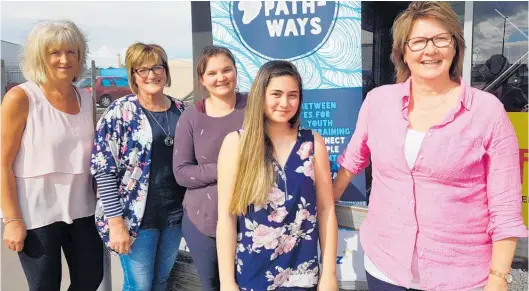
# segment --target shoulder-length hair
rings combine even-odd
[[[63,45],[67,45],[76,49],[80,65],[79,70],[72,81],[75,82],[82,76],[86,68],[86,56],[88,52],[88,46],[85,36],[77,26],[72,21],[66,20],[48,20],[41,22],[35,26],[29,34],[22,55],[21,68],[25,78],[38,84],[47,83],[47,71],[46,64],[47,50],[51,47],[59,47]]]
[[[457,82],[462,75],[465,45],[465,42],[462,29],[456,13],[447,2],[425,1],[417,1],[411,3],[405,11],[401,12],[394,22],[392,27],[393,39],[393,44],[391,56],[391,60],[395,66],[396,82],[399,83],[404,82],[411,76],[411,72],[404,60],[404,55],[409,35],[414,24],[419,19],[423,19],[427,18],[437,20],[455,39],[455,55],[449,71],[450,78]]]
[[[230,212],[237,215],[242,215],[246,214],[248,206],[253,204],[258,205],[262,205],[268,203],[268,194],[274,182],[274,171],[272,166],[273,154],[273,146],[269,137],[266,132],[265,100],[267,87],[273,78],[284,76],[291,76],[297,81],[299,89],[299,106],[295,115],[289,121],[291,127],[299,127],[300,119],[301,105],[303,101],[302,86],[302,79],[297,69],[292,63],[285,61],[271,61],[266,63],[260,68],[249,92],[239,150],[239,154],[238,171],[236,177],[234,191],[230,206]]]

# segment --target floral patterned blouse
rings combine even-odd
[[[133,242],[139,231],[146,204],[149,182],[151,157],[152,131],[146,115],[142,108],[136,95],[128,95],[113,102],[104,113],[97,125],[91,161],[91,172],[93,176],[101,174],[110,174],[116,177],[116,182],[118,190],[119,203],[123,211],[123,218]],[[109,230],[108,221],[103,208],[103,202],[98,192],[95,215],[96,227],[103,241],[109,250],[114,253],[109,246]],[[172,97],[170,98],[182,113],[184,109],[184,103]]]
[[[238,217],[237,229],[238,235],[236,262],[236,280],[241,290],[251,291],[272,290],[309,290],[317,285],[319,276],[317,216],[313,161],[314,157],[314,138],[311,130],[300,129],[296,143],[291,152],[283,169],[275,162],[276,183],[269,193],[267,205],[251,205],[246,215]]]

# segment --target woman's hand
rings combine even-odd
[[[338,285],[336,276],[326,275],[325,274],[320,278],[317,290],[320,291],[338,291]]]
[[[5,244],[10,250],[18,252],[22,252],[24,245],[24,241],[26,237],[27,233],[25,223],[17,220],[18,221],[13,221],[6,224],[4,228],[3,239]]]
[[[489,275],[487,283],[484,289],[484,291],[506,291],[508,290],[508,286],[507,281],[503,279],[492,275]]]
[[[109,219],[109,244],[111,248],[119,254],[128,254],[130,251],[131,242],[129,233],[125,223],[122,217],[114,217]]]

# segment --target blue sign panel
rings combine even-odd
[[[241,92],[248,92],[260,66],[270,60],[282,59],[292,61],[302,75],[304,88],[304,102],[302,106],[302,126],[319,132],[325,140],[329,154],[333,176],[340,169],[336,161],[347,145],[355,128],[357,117],[362,101],[361,22],[361,1],[230,1],[211,1],[213,44],[228,47],[233,53],[237,62],[238,76],[238,85]],[[356,177],[343,195],[342,200],[358,205],[366,205],[366,194],[365,175],[362,173]]]
[[[235,1],[230,4],[231,21],[242,44],[253,53],[267,59],[280,59],[293,60],[308,56],[316,51],[323,45],[330,35],[337,16],[339,2],[329,1],[267,1],[263,3],[258,1]]]

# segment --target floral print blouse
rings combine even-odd
[[[151,156],[152,131],[146,115],[142,108],[136,95],[128,95],[113,102],[105,112],[97,124],[94,144],[91,161],[91,172],[93,176],[103,173],[115,176],[118,190],[116,195],[123,211],[123,218],[128,229],[132,242],[137,237],[144,212],[146,203],[149,183]],[[108,220],[105,215],[102,200],[98,193],[95,215],[96,227],[103,241],[109,250],[113,252],[109,246],[109,231]],[[180,111],[184,111],[184,104],[178,100],[170,97]]]
[[[276,181],[268,196],[268,203],[264,205],[251,205],[246,215],[238,217],[237,229],[238,233],[236,261],[236,280],[241,290],[307,290],[317,285],[319,276],[318,243],[316,196],[313,161],[314,157],[314,138],[311,130],[300,129],[297,141],[288,158],[284,168],[274,161]]]

